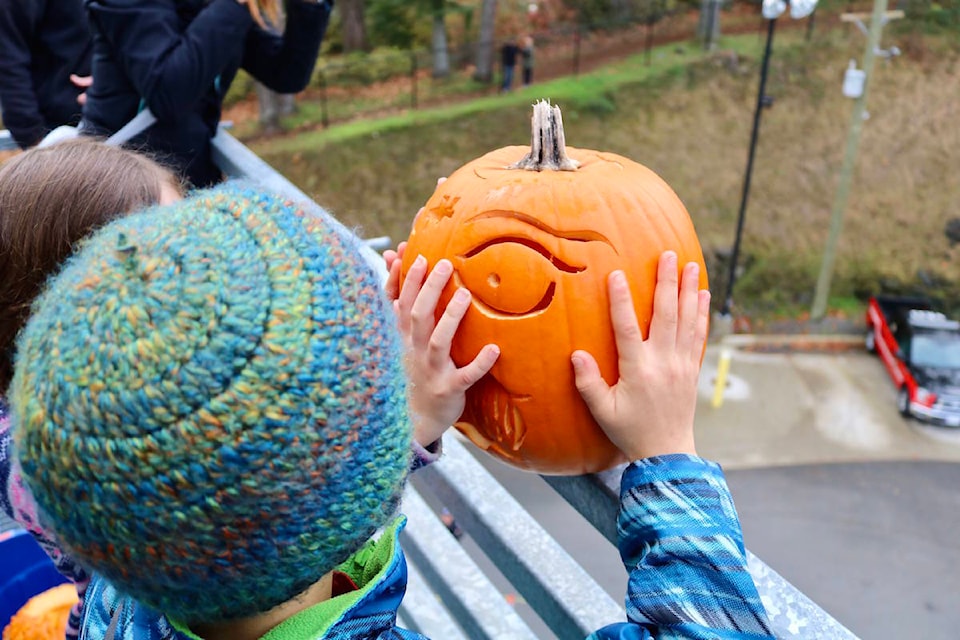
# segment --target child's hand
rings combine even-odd
[[[403,288],[394,304],[406,349],[405,363],[410,384],[410,407],[414,424],[414,435],[418,443],[426,447],[435,442],[462,414],[465,404],[465,392],[491,369],[500,354],[497,345],[486,345],[472,361],[459,369],[450,357],[452,340],[470,304],[471,295],[467,289],[460,288],[451,299],[439,321],[435,321],[435,313],[441,293],[453,272],[452,264],[447,260],[440,260],[426,279],[427,261],[423,256],[418,256],[406,276]]]
[[[674,453],[695,454],[693,426],[697,395],[697,385],[702,353],[707,333],[710,293],[698,290],[699,268],[694,262],[685,266],[678,297],[677,254],[667,251],[660,256],[652,319],[648,338],[643,340],[634,311],[626,278],[619,270],[609,277],[610,313],[617,344],[620,379],[612,388],[606,384],[593,357],[582,350],[572,354],[577,387],[595,418],[611,441],[631,460]]]
[[[390,300],[397,300],[399,294],[400,274],[401,265],[404,253],[408,243],[405,241],[398,244],[397,250],[388,250],[384,251],[383,255],[388,273],[388,278],[385,285],[385,292]],[[447,177],[442,177],[437,179],[437,187],[446,181]],[[422,206],[415,216],[414,221],[425,210]]]
[[[385,291],[389,299],[394,301],[398,299],[399,294],[400,274],[403,256],[408,243],[404,241],[398,245],[397,250],[385,250],[383,255],[388,273],[388,277],[385,286]]]

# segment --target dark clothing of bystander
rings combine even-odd
[[[520,50],[515,42],[509,41],[502,46],[501,53],[502,77],[502,92],[510,91],[513,81],[514,72]]]
[[[74,125],[80,120],[81,108],[76,99],[83,90],[77,87],[68,79],[71,74],[86,76],[90,74],[90,32],[81,0],[0,0],[0,108],[4,124],[20,147],[25,148],[35,145],[50,131],[61,125]]]
[[[94,34],[93,81],[83,113],[83,133],[110,136],[147,106],[158,121],[131,142],[153,153],[157,159],[178,171],[195,187],[207,187],[222,178],[212,159],[210,140],[217,132],[224,97],[239,68],[243,68],[269,88],[280,93],[296,93],[308,86],[333,4],[332,0],[290,0],[286,7],[286,29],[282,36],[256,26],[247,7],[234,0],[85,0]]]

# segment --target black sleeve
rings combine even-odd
[[[0,105],[4,124],[10,131],[14,139],[20,147],[26,148],[39,142],[48,131],[40,110],[31,75],[31,53],[29,44],[44,7],[43,0],[0,0],[0,78]]]
[[[333,3],[328,1],[314,2],[310,0],[291,0],[287,5],[286,29],[282,36],[257,28],[251,29],[246,40],[242,67],[270,89],[279,93],[295,93],[304,89],[309,83],[319,52],[319,48],[325,33]]]
[[[234,0],[213,0],[181,31],[175,0],[95,0],[87,5],[94,26],[110,45],[124,72],[156,117],[161,120],[171,121],[191,111],[217,77],[238,54],[253,23],[247,8]]]

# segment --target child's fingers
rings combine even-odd
[[[699,286],[699,265],[692,262],[685,265],[681,279],[678,306],[679,323],[676,338],[676,345],[679,353],[686,353],[693,344],[697,328],[698,318],[699,298],[698,294]]]
[[[500,354],[499,346],[492,344],[487,344],[472,361],[457,371],[458,383],[462,391],[466,391],[490,371],[496,362]]]
[[[434,267],[427,277],[414,302],[411,311],[411,322],[410,333],[415,347],[425,347],[430,339],[436,325],[435,312],[443,290],[452,274],[453,268],[449,260],[442,259]]]
[[[434,367],[450,359],[450,349],[457,330],[470,305],[471,295],[467,289],[459,288],[451,299],[431,335],[429,346],[429,358]]]
[[[395,257],[392,262],[390,260],[386,260],[388,266],[388,276],[384,288],[386,295],[389,300],[396,300],[399,295],[399,285],[401,268],[402,264],[400,259]],[[386,252],[383,256],[386,258]]]
[[[691,351],[691,355],[695,362],[699,365],[708,334],[711,293],[707,290],[700,290],[698,293],[698,306],[695,336]]]
[[[676,344],[678,316],[678,287],[677,254],[672,251],[665,251],[659,259],[657,279],[654,296],[653,316],[651,322],[649,333],[649,341],[659,346],[674,348]]]
[[[397,300],[399,293],[400,275],[402,267],[402,260],[408,243],[405,240],[398,245],[397,250],[388,249],[384,251],[383,256],[388,272],[388,277],[384,287],[389,300]]]
[[[427,260],[422,256],[418,256],[412,265],[404,280],[404,285],[400,291],[397,299],[398,307],[399,329],[404,334],[408,334],[410,330],[410,312],[418,296],[427,268]]]
[[[610,388],[603,379],[596,361],[591,354],[581,350],[577,350],[572,354],[571,359],[574,370],[576,387],[595,418],[604,413],[605,409],[605,403],[610,393]]]
[[[638,364],[638,357],[643,341],[625,274],[621,271],[615,271],[610,275],[608,284],[610,301],[610,314],[618,355],[621,377],[631,377]]]

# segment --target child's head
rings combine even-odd
[[[93,230],[122,214],[155,203],[179,197],[180,186],[171,173],[146,157],[89,139],[75,139],[44,148],[34,148],[11,159],[0,167],[0,396],[6,388],[12,375],[13,341],[28,317],[30,306],[45,281],[72,251],[76,243]]]
[[[304,212],[285,201],[229,185],[172,205],[124,217],[95,232],[42,294],[18,343],[15,375],[10,394],[16,454],[31,488],[50,525],[75,555],[130,596],[187,624],[235,619],[266,611],[297,596],[357,550],[395,511],[410,462],[410,432],[399,338],[377,277],[359,253],[359,242],[328,217]]]

